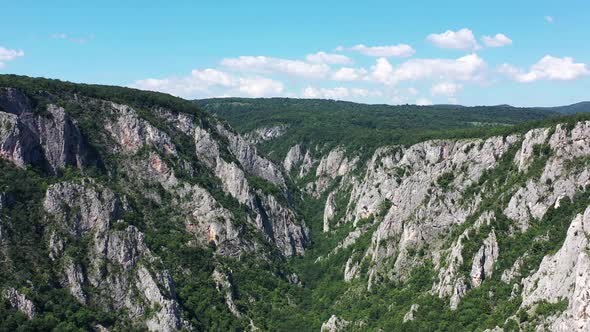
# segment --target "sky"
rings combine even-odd
[[[165,92],[188,99],[229,96],[252,97],[270,97],[325,98],[370,103],[403,104],[438,104],[540,106],[555,106],[590,100],[590,0],[405,1],[239,1],[26,1],[0,0],[0,73],[52,78],[76,82],[118,85]]]

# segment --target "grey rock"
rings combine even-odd
[[[479,287],[484,280],[489,278],[492,276],[494,265],[498,258],[499,254],[499,249],[495,233],[493,230],[485,240],[473,259],[472,267],[470,277],[471,275],[471,284],[472,288]]]
[[[414,315],[419,308],[420,306],[417,304],[412,304],[409,311],[404,315],[403,322],[413,321],[414,319]]]
[[[238,201],[256,212],[256,217],[254,221],[255,226],[287,256],[303,254],[308,235],[308,229],[303,222],[297,222],[295,215],[291,208],[282,203],[275,197],[256,190],[250,186],[246,174],[253,174],[269,181],[277,185],[281,188],[285,186],[285,181],[278,167],[271,162],[259,156],[255,148],[250,145],[242,138],[223,127],[219,126],[216,129],[230,141],[230,150],[240,163],[230,162],[223,159],[219,153],[220,149],[218,143],[212,140],[212,135],[207,131],[198,127],[195,131],[195,141],[197,149],[197,155],[203,158],[222,183],[224,191],[228,193]]]
[[[27,298],[24,294],[13,288],[8,288],[3,291],[3,296],[10,304],[14,308],[22,312],[30,319],[35,318],[36,314],[36,308],[32,301]]]
[[[521,308],[529,307],[541,301],[554,303],[562,299],[567,299],[569,303],[568,308],[551,323],[550,329],[554,331],[586,331],[590,329],[590,258],[589,254],[590,246],[590,207],[574,218],[569,227],[564,243],[557,253],[544,257],[537,271],[522,281],[522,301]]]
[[[293,169],[302,162],[303,157],[300,144],[299,144],[292,146],[289,150],[283,162],[283,167],[287,173],[288,174],[290,174]]]
[[[141,148],[145,146],[150,146],[165,154],[177,155],[176,148],[167,134],[140,117],[134,109],[128,106],[114,103],[110,103],[106,106],[110,109],[110,112],[114,118],[114,121],[109,121],[105,124],[105,128],[117,143],[119,148],[122,152],[134,154]]]
[[[63,108],[48,104],[45,115],[33,113],[30,107],[30,102],[26,96],[13,89],[0,89],[0,109],[8,110],[8,113],[0,111],[0,158],[8,160],[20,167],[28,165],[33,165],[45,168],[56,174],[62,168],[70,166],[81,168],[93,164],[87,144],[75,124]]]
[[[525,259],[527,255],[526,254],[522,256],[517,258],[514,263],[512,267],[503,271],[501,278],[501,281],[507,284],[508,284],[513,280],[520,277],[521,275],[520,270],[524,262],[524,257]]]
[[[305,154],[302,162],[300,168],[299,177],[301,178],[305,176],[309,173],[316,162],[312,156],[309,150],[307,150]]]
[[[69,288],[70,292],[80,303],[85,304],[87,303],[87,297],[85,293],[83,288],[84,280],[84,275],[82,270],[80,266],[74,263],[74,261],[69,257],[64,260],[65,262],[65,270],[66,278],[65,287]]]
[[[336,208],[334,198],[335,193],[331,192],[328,196],[326,200],[323,217],[323,231],[325,232],[329,232],[330,230],[330,223],[332,220],[336,212]]]
[[[457,309],[460,302],[460,300],[467,292],[470,289],[465,280],[463,277],[459,277],[455,282],[455,284],[453,288],[453,292],[450,299],[450,306],[451,310],[455,310]]]
[[[439,242],[435,241],[453,226],[462,223],[478,206],[480,199],[477,195],[471,200],[461,204],[456,203],[461,199],[463,191],[480,178],[484,171],[495,166],[498,160],[518,138],[510,136],[505,138],[495,137],[486,140],[428,141],[407,148],[393,147],[379,149],[367,165],[367,171],[363,178],[353,186],[347,218],[355,223],[365,218],[379,214],[384,202],[389,200],[391,207],[372,236],[371,245],[365,254],[376,268],[376,273],[391,279],[403,278],[421,261],[407,255],[410,252],[415,251],[428,244],[430,253],[437,255]],[[448,189],[439,188],[438,179],[449,172],[454,172],[453,179]],[[396,257],[393,268],[381,269],[382,262],[386,262],[391,257]]]
[[[215,282],[217,291],[225,294],[226,305],[232,314],[237,318],[242,318],[243,315],[238,309],[234,302],[234,287],[232,281],[232,275],[231,271],[227,273],[223,273],[216,269],[213,272],[213,279]]]
[[[69,243],[60,238],[64,236],[75,237],[90,236],[91,240],[88,246],[88,259],[87,275],[67,256],[63,258],[65,268],[63,272],[66,285],[70,291],[80,302],[85,303],[89,300],[84,288],[90,287],[94,296],[93,301],[106,308],[127,309],[130,319],[143,321],[145,312],[150,308],[159,308],[145,323],[151,331],[175,331],[184,325],[180,318],[180,309],[175,299],[174,284],[167,270],[149,271],[150,266],[160,261],[149,251],[144,242],[144,235],[133,225],[120,230],[111,229],[115,223],[121,222],[122,204],[119,198],[110,190],[92,181],[83,179],[80,183],[64,182],[51,185],[47,190],[44,202],[44,207],[54,231],[50,238],[50,255],[55,260],[61,259]]]
[[[565,197],[572,198],[590,183],[590,170],[587,166],[580,169],[572,169],[566,165],[577,158],[590,156],[590,150],[587,146],[590,142],[590,122],[579,122],[570,132],[561,125],[556,125],[555,132],[548,139],[545,134],[538,133],[549,133],[549,129],[540,129],[531,131],[537,135],[530,134],[523,142],[520,151],[524,151],[520,155],[527,155],[536,145],[547,141],[552,150],[552,155],[547,162],[540,177],[536,179],[531,179],[512,196],[508,205],[505,209],[504,214],[515,221],[518,230],[525,231],[529,226],[531,219],[541,219],[550,207],[559,205],[561,200]],[[524,170],[531,161],[529,157],[521,158],[515,160]]]
[[[334,315],[332,315],[329,319],[329,320],[323,323],[321,327],[321,331],[324,332],[335,332],[344,331],[350,324],[350,322],[340,318]]]
[[[284,135],[287,130],[288,126],[284,125],[277,125],[277,126],[258,128],[250,132],[245,134],[244,137],[250,144],[254,145],[258,144],[262,142],[269,141]]]
[[[220,134],[227,138],[229,142],[229,147],[231,151],[237,159],[244,170],[249,173],[264,179],[276,185],[283,187],[285,186],[285,180],[279,168],[271,161],[260,156],[255,146],[251,145],[248,141],[233,132],[218,124],[217,130]]]

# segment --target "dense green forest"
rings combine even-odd
[[[469,107],[446,105],[425,106],[407,105],[394,106],[388,105],[372,105],[341,101],[313,99],[269,98],[252,99],[242,98],[197,99],[196,104],[226,120],[237,130],[242,133],[247,133],[259,128],[287,125],[286,133],[279,139],[262,142],[259,146],[273,157],[280,159],[292,145],[302,143],[311,146],[318,144],[328,147],[342,145],[356,151],[365,151],[370,154],[376,147],[395,144],[411,144],[428,139],[437,138],[473,137],[504,132],[502,128],[520,123],[558,116],[560,113],[552,109],[524,108],[517,108],[506,105]],[[489,127],[496,127],[495,131],[489,131]]]

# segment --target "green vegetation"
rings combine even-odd
[[[281,159],[291,146],[300,143],[311,147],[317,144],[328,147],[344,145],[349,152],[371,154],[377,147],[396,144],[411,144],[431,138],[450,138],[479,136],[493,127],[499,127],[501,132],[518,123],[535,120],[539,120],[558,115],[555,111],[527,108],[516,108],[508,106],[476,107],[446,106],[426,106],[404,105],[399,106],[358,104],[350,102],[327,100],[278,98],[260,99],[230,98],[196,100],[196,104],[228,121],[238,132],[247,133],[257,128],[287,125],[286,134],[280,138],[261,143],[260,147],[276,159]]]
[[[558,314],[564,311],[568,308],[569,302],[567,298],[564,298],[555,303],[552,303],[545,301],[538,303],[535,309],[535,314],[541,316],[549,316],[553,315]]]
[[[452,170],[443,174],[437,179],[437,183],[441,188],[444,191],[448,191],[455,177],[455,175]]]
[[[202,116],[206,116],[199,107],[191,103],[180,98],[174,97],[168,94],[115,86],[84,84],[74,83],[51,79],[39,78],[33,78],[25,76],[11,75],[0,75],[0,87],[7,87],[16,88],[25,93],[37,104],[47,104],[47,97],[54,98],[65,95],[71,95],[78,94],[88,97],[111,101],[129,105],[133,107],[148,109],[152,109],[160,107],[166,108],[177,112],[188,113]],[[42,106],[37,108],[42,111]]]
[[[5,203],[1,210],[0,218],[3,242],[0,252],[0,285],[12,287],[25,291],[36,306],[37,316],[29,321],[24,314],[10,307],[6,300],[0,301],[0,331],[46,331],[54,329],[61,331],[88,331],[98,324],[115,327],[116,317],[122,314],[114,311],[108,312],[80,305],[70,294],[68,290],[56,287],[59,283],[59,278],[47,253],[46,242],[42,239],[44,227],[42,213],[41,201],[48,184],[53,179],[45,179],[35,170],[23,170],[5,161],[0,160],[0,193],[3,193]],[[76,250],[77,246],[72,246],[70,250]],[[34,284],[34,291],[28,288]],[[124,325],[117,328],[125,329]]]

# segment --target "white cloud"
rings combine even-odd
[[[416,100],[416,105],[422,106],[426,106],[433,105],[433,103],[430,99],[424,98],[420,98]]]
[[[348,97],[349,93],[348,89],[343,87],[331,88],[332,89],[326,88],[316,88],[311,86],[307,86],[303,91],[302,97],[307,98],[316,98],[339,99],[343,99]]]
[[[452,82],[441,82],[443,83],[439,83],[432,86],[430,91],[433,96],[439,96],[437,95],[451,97],[455,95],[462,90],[463,86],[461,84],[457,84]]]
[[[157,91],[171,94],[179,97],[190,98],[210,95],[209,89],[209,85],[194,78],[189,76],[190,77],[175,77],[159,79],[151,78],[136,81],[130,86],[132,87],[145,90]]]
[[[236,82],[235,78],[228,74],[224,72],[214,69],[206,69],[201,71],[197,70],[192,70],[191,73],[192,78],[202,82],[207,85],[234,86]]]
[[[328,88],[319,88],[308,86],[303,90],[302,95],[303,98],[311,98],[315,99],[320,98],[326,99],[347,100],[357,98],[363,98],[380,96],[383,94],[379,91],[374,91],[362,88],[348,88],[344,87]]]
[[[552,23],[554,22],[554,18],[551,16],[545,16],[544,18],[548,23]]]
[[[441,48],[449,49],[468,50],[476,50],[480,48],[480,47],[476,40],[472,31],[468,29],[464,28],[457,31],[448,30],[440,34],[431,34],[427,36],[427,40],[433,44]]]
[[[483,74],[486,64],[484,60],[475,54],[471,54],[455,59],[412,59],[400,64],[396,69],[384,58],[378,59],[376,65],[372,67],[372,71],[371,76],[373,80],[386,84],[394,84],[400,81],[434,79],[456,81],[470,81],[483,79]]]
[[[587,65],[583,63],[574,63],[574,59],[570,57],[559,58],[547,55],[531,66],[528,72],[522,70],[508,64],[504,64],[499,67],[498,71],[510,77],[518,82],[527,83],[542,80],[573,80],[583,76],[590,75]]]
[[[419,93],[420,92],[416,89],[412,87],[408,88],[407,87],[406,91],[409,95],[414,96],[418,95]]]
[[[248,96],[253,97],[260,97],[277,96],[282,94],[284,90],[283,84],[281,82],[273,80],[268,78],[260,77],[256,77],[252,78],[240,78],[239,83],[238,91]]]
[[[512,44],[512,40],[505,35],[500,33],[499,33],[494,36],[484,36],[481,38],[484,44],[488,47],[501,47]]]
[[[322,64],[322,63],[329,64],[348,65],[353,63],[352,59],[344,55],[338,54],[333,54],[322,52],[318,52],[316,53],[307,55],[306,60],[311,63]]]
[[[394,82],[393,71],[393,67],[386,58],[380,58],[376,60],[376,65],[372,67],[372,72],[371,76],[373,80],[386,84],[393,84]]]
[[[218,95],[226,95],[256,97],[275,96],[282,95],[284,91],[284,87],[282,82],[259,76],[251,77],[237,77],[222,71],[214,69],[207,69],[203,70],[193,70],[189,76],[183,77],[173,77],[161,79],[155,79],[151,78],[137,81],[131,86],[136,88],[163,92],[182,97],[187,98],[208,97]],[[222,88],[222,93],[215,92]]]
[[[21,50],[8,49],[1,46],[0,47],[0,68],[1,68],[5,67],[6,63],[7,62],[11,61],[19,57],[23,57],[25,53]]]
[[[324,78],[330,70],[329,66],[325,64],[314,64],[302,61],[277,58],[262,56],[241,56],[237,58],[226,58],[221,61],[221,64],[225,67],[246,72],[273,73],[280,73],[307,78]]]
[[[367,70],[363,68],[357,68],[343,67],[338,70],[332,74],[331,79],[337,81],[358,81],[364,79],[367,74]]]
[[[380,57],[407,57],[411,56],[415,54],[415,50],[409,45],[405,44],[392,45],[386,46],[377,46],[369,47],[362,44],[358,44],[350,48],[349,49],[360,53],[367,56]]]

